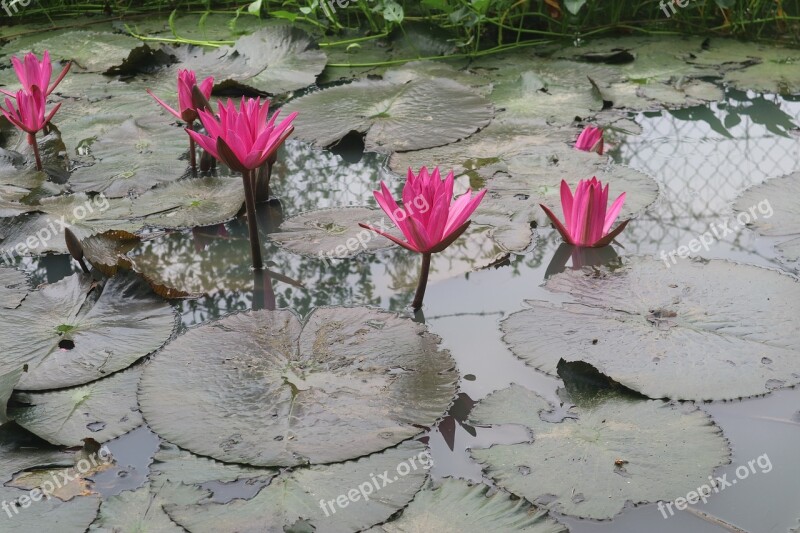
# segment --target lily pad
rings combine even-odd
[[[21,271],[11,268],[0,268],[0,308],[9,309],[15,309],[26,296],[29,291],[27,276]],[[5,259],[1,256],[0,259]]]
[[[318,75],[323,71],[327,62],[327,55],[317,47],[308,33],[298,28],[286,25],[271,25],[246,36],[240,37],[233,46],[227,46],[208,51],[198,47],[187,49],[166,49],[181,60],[179,67],[195,70],[199,79],[214,75],[217,88],[243,88],[271,94],[279,94],[302,89],[314,84]]]
[[[213,225],[231,220],[242,208],[245,198],[242,180],[228,177],[204,177],[177,181],[146,192],[133,201],[131,210],[134,217],[144,217],[142,223],[150,226],[171,229],[179,229]]]
[[[100,234],[94,235],[80,241],[83,249],[85,259],[94,267],[107,276],[112,277],[116,275],[120,267],[130,268],[130,263],[125,254],[133,249],[141,240],[131,233],[118,231],[111,231]]]
[[[408,503],[425,482],[428,472],[419,459],[426,459],[426,447],[417,441],[408,441],[397,447],[356,460],[334,465],[316,466],[294,470],[275,479],[250,500],[235,500],[226,504],[209,503],[185,506],[165,506],[168,515],[188,530],[197,533],[228,531],[250,532],[302,530],[301,525],[309,530],[347,532],[356,532],[385,521]],[[369,499],[365,500],[360,493],[362,487]],[[381,487],[376,491],[372,478]],[[337,498],[347,506],[343,507],[336,503]],[[325,502],[325,508],[320,504],[321,499]]]
[[[31,432],[53,444],[71,446],[79,446],[85,438],[92,438],[99,442],[104,442],[126,433],[142,424],[142,419],[138,409],[136,394],[138,382],[141,375],[141,368],[134,368],[77,388],[41,393],[19,393],[13,399],[24,406],[12,408],[11,413],[17,423]]]
[[[422,77],[406,82],[379,80],[361,80],[315,92],[289,102],[284,108],[285,113],[298,112],[299,116],[295,119],[295,137],[322,147],[334,146],[351,131],[365,134],[365,146],[368,151],[386,152],[415,150],[443,145],[468,137],[489,123],[493,116],[492,104],[459,83],[443,78],[430,78]]]
[[[99,192],[110,198],[118,198],[141,193],[161,183],[176,181],[186,173],[188,166],[178,157],[187,158],[188,136],[184,131],[167,123],[158,115],[145,118],[129,118],[102,133],[89,147],[89,153],[95,161],[94,165],[76,168],[70,179],[72,190],[80,192]]]
[[[791,311],[800,297],[800,285],[788,276],[761,268],[714,260],[706,262],[680,261],[673,265],[647,257],[623,258],[621,264],[560,273],[550,278],[544,287],[557,293],[572,295],[577,302],[557,305],[531,301],[531,308],[515,313],[502,322],[504,339],[516,355],[539,370],[556,375],[558,361],[584,361],[619,383],[652,398],[668,398],[686,400],[722,400],[764,394],[772,390],[800,383],[800,372],[797,367],[800,334],[793,325]]]
[[[214,481],[219,482],[230,482],[242,479],[268,479],[277,475],[278,471],[273,469],[266,469],[219,462],[212,459],[195,455],[169,443],[162,442],[159,450],[154,457],[154,461],[150,468],[150,476],[154,486],[159,486],[165,482],[182,483],[188,485],[198,485]],[[197,499],[186,503],[195,503]]]
[[[751,225],[754,230],[760,234],[777,238],[777,248],[780,254],[781,260],[796,271],[800,271],[800,212],[800,171],[782,177],[771,179],[746,191],[735,203],[734,208],[738,220]]]
[[[368,533],[421,532],[434,531],[444,533],[459,533],[465,531],[521,531],[535,533],[564,533],[568,531],[566,527],[546,516],[546,512],[539,511],[529,503],[521,499],[512,500],[507,494],[499,492],[487,497],[488,486],[483,484],[471,485],[461,480],[445,479],[441,485],[433,490],[427,489],[418,493],[415,498],[398,519],[373,528]]]
[[[91,532],[115,533],[122,532],[153,533],[185,533],[184,529],[173,522],[164,511],[162,506],[167,503],[174,505],[183,505],[193,503],[208,497],[210,493],[195,487],[169,483],[154,485],[148,483],[134,491],[127,491],[103,501],[98,517],[87,531]]]
[[[65,503],[57,498],[42,498],[38,501],[24,500],[20,503],[20,497],[30,497],[29,492],[13,488],[0,487],[0,499],[9,503],[9,508],[14,513],[10,518],[7,513],[0,514],[0,527],[4,532],[13,533],[39,533],[50,530],[56,524],[60,531],[84,531],[94,519],[100,505],[100,497],[93,497],[78,498]]]
[[[438,348],[439,338],[427,332],[425,327],[391,313],[365,308],[317,308],[303,322],[290,311],[263,311],[238,314],[192,329],[168,345],[146,368],[140,386],[140,406],[149,426],[165,439],[191,451],[221,460],[263,466],[284,466],[341,461],[379,451],[418,434],[422,427],[430,426],[441,416],[454,396],[457,377],[449,353]]]
[[[4,484],[12,479],[14,475],[21,471],[36,467],[60,466],[68,467],[74,464],[74,454],[51,446],[12,424],[0,427],[0,483]]]
[[[522,386],[514,385],[507,389],[494,393],[479,403],[471,415],[472,422],[479,425],[512,424],[524,425],[532,432],[534,441],[508,445],[495,445],[487,449],[473,449],[471,454],[498,485],[517,495],[561,513],[584,518],[609,519],[621,512],[627,502],[640,503],[672,500],[705,483],[716,467],[728,463],[730,454],[726,440],[708,416],[697,408],[688,412],[665,402],[636,400],[613,393],[600,395],[571,409],[570,416],[558,423],[543,421],[539,416],[544,400]]]
[[[379,229],[397,234],[394,225],[383,211],[368,208],[352,207],[317,210],[286,219],[280,227],[280,231],[269,235],[270,240],[286,248],[292,252],[302,255],[338,259],[353,257],[362,252],[388,248],[394,245],[391,241],[369,230],[359,227],[359,222],[367,223]]]
[[[151,293],[146,284],[133,276],[115,277],[100,285],[83,275],[73,275],[63,280],[44,287],[28,296],[19,308],[0,315],[0,339],[4,348],[0,358],[0,368],[12,369],[22,364],[28,364],[28,372],[22,376],[19,388],[25,390],[38,390],[68,387],[87,383],[128,367],[134,362],[161,347],[171,335],[175,325],[175,314],[171,306]]]

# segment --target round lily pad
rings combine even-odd
[[[800,271],[800,171],[782,177],[771,179],[746,191],[734,204],[737,220],[750,225],[760,234],[777,238],[777,247],[781,260],[796,271]]]
[[[505,341],[516,355],[537,369],[556,376],[558,360],[586,362],[617,382],[649,397],[688,400],[722,400],[764,394],[775,389],[800,383],[800,371],[797,366],[800,336],[792,321],[793,311],[800,296],[800,285],[790,277],[767,269],[715,260],[704,262],[681,260],[676,264],[647,257],[630,257],[618,264],[560,273],[550,278],[544,287],[554,292],[573,295],[575,302],[559,305],[531,301],[531,308],[515,313],[501,323]]]
[[[363,80],[318,91],[289,102],[284,108],[285,113],[298,112],[299,116],[294,120],[296,138],[310,142],[321,147],[328,147],[336,144],[351,131],[365,134],[366,150],[383,152],[416,150],[447,144],[467,137],[489,124],[494,111],[488,101],[456,82],[443,78],[429,78],[423,77],[406,82],[379,80]]]
[[[226,504],[206,503],[185,506],[169,505],[164,507],[170,517],[188,530],[197,533],[216,533],[220,531],[322,531],[357,532],[384,521],[406,505],[426,481],[429,462],[425,446],[417,441],[408,441],[397,447],[356,460],[334,465],[317,465],[292,471],[275,478],[251,500],[235,500]],[[368,499],[362,496],[361,489]]]
[[[78,498],[66,502],[56,498],[47,499],[43,497],[38,501],[29,500],[30,492],[8,487],[0,487],[0,500],[8,502],[12,517],[5,512],[0,515],[0,529],[5,532],[12,533],[39,533],[50,530],[56,523],[59,531],[84,531],[95,518],[100,504],[100,498],[95,496]],[[24,496],[28,498],[20,503],[19,499]]]
[[[8,309],[12,309],[16,308],[29,292],[27,276],[21,271],[11,268],[0,268],[0,308]],[[8,257],[0,257],[0,260],[4,260]]]
[[[619,513],[627,502],[639,503],[672,500],[708,482],[708,478],[718,466],[728,463],[730,454],[726,440],[708,416],[697,408],[689,412],[665,402],[632,399],[615,393],[601,394],[572,408],[570,416],[557,423],[543,421],[539,415],[546,403],[534,393],[517,384],[495,393],[479,403],[471,414],[471,421],[477,425],[524,424],[532,433],[533,441],[508,445],[495,445],[487,449],[473,449],[471,454],[498,485],[521,497],[561,513],[585,518],[608,519]]]
[[[13,399],[24,406],[13,408],[10,413],[18,424],[40,437],[53,444],[72,446],[80,446],[85,438],[92,438],[99,442],[104,442],[126,433],[142,424],[142,420],[135,395],[142,368],[133,368],[106,378],[75,388],[43,393],[19,393]]]
[[[181,180],[162,186],[144,193],[133,201],[131,209],[133,217],[144,217],[142,223],[150,226],[171,229],[178,229],[212,225],[228,221],[236,216],[244,204],[244,187],[241,179],[226,177],[206,177]]]
[[[175,326],[175,314],[171,306],[151,293],[146,284],[132,275],[113,278],[100,285],[87,276],[76,274],[29,294],[20,307],[10,312],[0,314],[0,340],[4,348],[0,356],[0,369],[12,369],[22,364],[28,364],[28,371],[22,377],[19,388],[25,390],[38,390],[68,387],[87,383],[128,367],[137,360],[158,349],[170,337]]]
[[[383,211],[374,209],[359,207],[317,210],[292,217],[284,221],[279,232],[270,234],[269,239],[295,253],[303,255],[331,259],[339,259],[352,257],[362,252],[383,249],[395,245],[391,241],[372,231],[360,227],[358,223],[366,223],[384,231],[391,231],[396,234],[395,226]]]
[[[264,466],[277,466],[338,462],[382,450],[419,433],[421,428],[432,425],[444,412],[454,396],[457,377],[449,352],[439,349],[439,338],[427,332],[424,326],[390,313],[367,308],[318,308],[303,321],[289,311],[263,311],[238,314],[192,329],[168,345],[146,368],[140,386],[140,406],[149,426],[165,439],[191,451],[225,461]]]
[[[520,531],[534,533],[567,533],[567,528],[547,516],[546,512],[540,511],[523,499],[514,500],[501,491],[487,497],[488,486],[483,484],[471,485],[461,480],[445,479],[441,485],[435,489],[427,489],[418,493],[415,498],[398,519],[370,529],[369,533],[421,532],[434,531],[444,533],[458,533],[466,531]]]

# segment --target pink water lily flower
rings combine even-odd
[[[25,92],[31,95],[33,87],[37,87],[43,92],[45,96],[51,94],[56,87],[63,79],[71,67],[71,62],[68,62],[55,81],[51,86],[50,81],[52,70],[52,66],[48,51],[43,52],[43,57],[40,62],[34,53],[30,53],[26,54],[22,61],[15,56],[11,59],[16,75],[22,85]],[[11,97],[17,97],[14,93],[1,89],[0,92]]]
[[[198,115],[208,135],[204,135],[187,129],[188,134],[204,149],[234,170],[245,173],[260,167],[278,150],[294,129],[292,122],[297,115],[293,113],[276,124],[280,112],[276,112],[268,122],[267,118],[269,113],[269,100],[261,104],[260,98],[255,99],[243,97],[238,110],[229,98],[226,104],[218,102],[219,120],[211,112],[199,110]]]
[[[561,201],[565,219],[563,225],[546,205],[540,205],[561,235],[566,243],[577,246],[590,247],[600,247],[608,245],[628,224],[628,219],[620,224],[617,228],[610,232],[611,227],[618,216],[624,204],[626,193],[622,193],[608,209],[609,185],[603,186],[601,181],[594,177],[590,180],[580,180],[573,196],[568,184],[562,180],[561,185]]]
[[[586,126],[581,132],[578,137],[575,145],[575,149],[590,152],[594,151],[603,156],[604,145],[603,136],[603,129],[598,127],[590,126]]]
[[[381,191],[375,191],[374,195],[380,206],[405,236],[405,241],[365,224],[359,225],[382,235],[409,250],[420,253],[436,253],[445,249],[465,231],[470,222],[469,218],[478,206],[485,195],[485,189],[473,197],[470,189],[453,201],[454,173],[450,172],[444,181],[441,179],[440,170],[436,167],[431,174],[426,167],[422,167],[417,177],[410,168],[402,195],[403,207],[399,207],[385,183],[381,182]]]
[[[37,170],[42,170],[42,166],[35,135],[47,125],[60,107],[60,103],[55,106],[49,114],[45,115],[46,97],[38,85],[33,85],[30,93],[23,90],[17,92],[13,101],[9,98],[5,98],[5,109],[0,105],[0,111],[6,119],[18,128],[27,133],[28,142],[31,146],[34,152]]]
[[[190,70],[182,69],[178,72],[177,82],[179,111],[177,111],[158,97],[148,88],[147,91],[162,107],[177,118],[191,124],[198,118],[198,110],[193,101],[192,92],[193,86],[198,85],[195,72]],[[206,100],[210,98],[213,87],[213,77],[207,77],[198,86]]]
[[[453,200],[454,176],[452,170],[443,181],[438,167],[431,172],[423,166],[417,176],[409,167],[406,183],[402,193],[403,207],[398,206],[387,186],[381,181],[381,191],[375,191],[374,195],[379,205],[404,235],[405,241],[365,223],[358,224],[364,228],[373,231],[412,251],[423,254],[423,263],[418,286],[412,307],[416,310],[421,309],[425,291],[432,254],[440,252],[447,248],[466,230],[470,223],[470,217],[485,196],[486,189],[473,196],[470,188],[457,199]]]

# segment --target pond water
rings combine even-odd
[[[660,199],[622,233],[618,254],[655,254],[672,251],[731,215],[730,205],[746,188],[800,168],[800,142],[795,124],[800,124],[800,102],[773,95],[758,95],[728,88],[723,102],[673,111],[634,113],[630,117],[642,130],[636,135],[617,133],[610,139],[612,159],[654,176],[661,191]],[[435,462],[433,478],[450,476],[485,482],[479,466],[471,460],[466,449],[527,440],[527,433],[519,427],[484,428],[468,426],[466,419],[473,403],[512,383],[522,384],[558,405],[560,381],[532,369],[514,356],[502,341],[498,321],[523,308],[526,300],[564,300],[541,287],[560,241],[554,231],[542,230],[532,249],[488,270],[458,274],[439,268],[429,286],[423,319],[452,353],[461,375],[459,397],[447,418],[427,434]],[[701,406],[722,429],[733,450],[732,463],[715,471],[733,478],[736,467],[767,453],[774,468],[714,497],[698,509],[747,531],[782,532],[795,525],[800,504],[800,391],[791,388],[748,400],[708,403]],[[270,270],[299,282],[270,281],[278,307],[289,307],[304,315],[316,306],[369,304],[405,313],[414,287],[418,258],[405,250],[393,249],[350,260],[326,262],[317,258],[302,258],[270,245],[265,256]],[[211,295],[175,301],[185,328],[231,313],[252,308],[254,282],[247,268],[246,229],[240,220],[216,227],[154,236],[128,254],[170,264],[167,276],[180,287],[200,282]],[[313,149],[302,143],[289,142],[275,177],[275,193],[281,200],[284,218],[317,208],[359,205],[386,175],[385,157],[352,149],[341,155]],[[732,530],[687,512],[665,520],[654,503],[628,509],[610,521],[591,521],[556,515],[574,532],[710,532]],[[96,475],[96,488],[107,497],[139,486],[146,478],[149,461],[158,448],[158,436],[141,427],[109,444],[121,467]],[[744,228],[716,243],[703,256],[778,268],[772,241]],[[79,270],[65,255],[23,260],[19,266],[31,274],[35,284],[55,281]],[[216,501],[253,496],[258,488],[243,482],[215,486]],[[262,208],[265,219],[280,217],[275,205]]]

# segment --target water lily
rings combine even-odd
[[[590,180],[580,180],[576,188],[574,197],[567,183],[562,180],[561,185],[561,201],[565,219],[563,225],[546,205],[540,205],[561,235],[565,242],[576,246],[591,247],[600,247],[608,245],[626,226],[629,221],[625,221],[612,231],[608,232],[617,218],[624,204],[626,193],[622,193],[613,203],[610,208],[607,207],[609,194],[609,185],[603,186],[601,181],[594,177]]]
[[[292,132],[294,128],[292,122],[298,113],[291,114],[278,123],[278,111],[268,121],[269,101],[265,101],[262,106],[260,98],[242,98],[238,110],[229,98],[226,104],[218,103],[219,119],[206,110],[198,109],[198,115],[207,133],[206,135],[187,129],[188,134],[205,150],[232,169],[242,173],[246,202],[253,266],[257,270],[262,270],[263,264],[256,216],[255,199],[255,175],[254,171],[269,161]]]
[[[452,170],[443,181],[438,167],[431,172],[423,166],[417,176],[409,167],[406,183],[402,195],[403,207],[398,206],[387,186],[381,181],[381,191],[375,191],[374,195],[379,205],[403,234],[405,241],[390,234],[363,223],[360,226],[378,233],[405,248],[423,255],[423,263],[418,288],[412,307],[416,310],[421,308],[424,296],[432,254],[441,252],[461,236],[470,224],[470,217],[482,200],[486,192],[484,189],[473,197],[471,188],[456,199],[453,198],[454,176]]]
[[[13,99],[5,98],[5,109],[0,105],[0,111],[6,119],[18,128],[27,133],[27,139],[34,152],[37,170],[42,170],[42,165],[35,135],[47,125],[60,107],[60,102],[45,116],[46,96],[38,85],[32,85],[30,93],[23,89],[17,92]]]
[[[177,118],[186,122],[189,130],[193,130],[194,123],[198,118],[198,110],[208,108],[208,98],[210,98],[213,87],[213,77],[207,77],[198,86],[195,72],[191,70],[181,69],[178,73],[177,79],[179,111],[174,109],[148,89],[148,94],[152,97],[166,110]],[[190,163],[193,171],[196,171],[195,141],[190,136]],[[198,99],[194,95],[198,91],[202,98]]]
[[[586,126],[581,132],[578,137],[575,145],[575,149],[590,152],[596,152],[600,155],[602,155],[604,150],[603,133],[603,129],[598,127],[590,126]]]
[[[40,62],[34,53],[29,53],[24,56],[23,60],[18,59],[15,55],[11,59],[16,75],[26,93],[31,94],[33,87],[37,87],[43,92],[45,96],[51,94],[56,87],[63,79],[71,67],[71,62],[68,62],[55,81],[51,86],[50,81],[52,70],[52,65],[47,49],[43,54],[42,60]],[[1,89],[0,92],[12,97],[17,97],[14,93]]]

